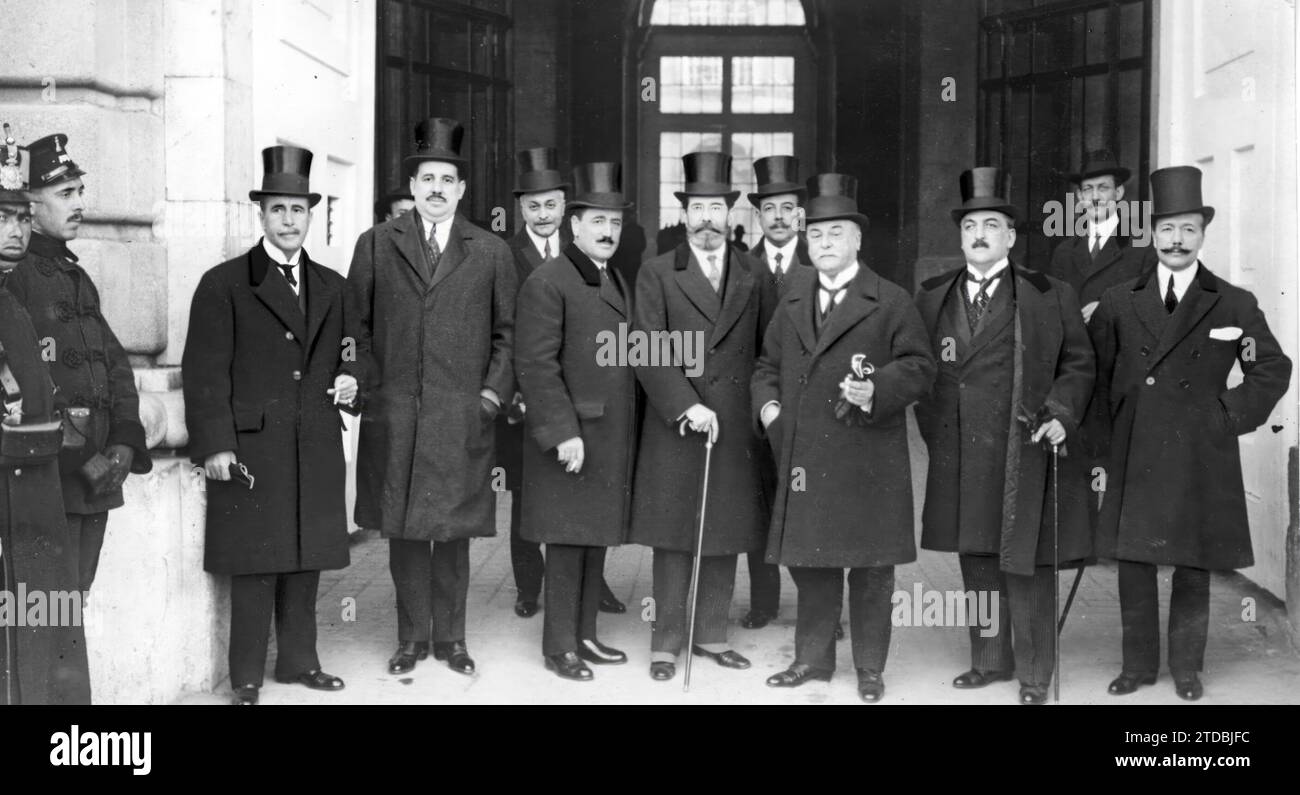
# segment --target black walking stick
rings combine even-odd
[[[691,669],[694,652],[694,638],[701,556],[705,521],[711,454],[713,443],[712,436],[706,432],[705,447],[705,461],[703,479],[701,488],[698,529],[696,535],[688,600],[688,639],[685,663],[683,692],[689,692]]]
[[[1054,703],[1059,703],[1060,677],[1060,632],[1064,620],[1059,611],[1059,507],[1059,445],[1053,444],[1052,449],[1053,527],[1053,557],[1052,561],[1053,571],[1053,617],[1060,616],[1054,633],[1053,652],[1054,668],[1053,672],[1054,692]],[[1076,588],[1079,581],[1076,577]]]

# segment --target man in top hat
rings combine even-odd
[[[630,206],[622,196],[619,163],[590,163],[574,169],[576,189],[569,221],[574,242],[556,257],[540,264],[522,285],[517,302],[516,374],[526,408],[527,439],[523,442],[523,533],[529,541],[546,544],[546,607],[542,646],[547,667],[563,678],[586,681],[593,677],[586,664],[617,664],[627,662],[625,653],[602,644],[595,633],[602,593],[605,548],[624,543],[627,537],[637,423],[635,374],[625,359],[609,353],[610,341],[622,338],[632,316],[630,288],[610,263],[619,244],[623,214]]]
[[[814,268],[797,268],[789,273],[785,292],[766,331],[763,349],[751,382],[752,410],[773,448],[779,475],[767,549],[767,561],[788,566],[798,590],[794,663],[766,681],[770,687],[796,687],[810,680],[829,680],[836,666],[835,635],[843,599],[845,572],[848,568],[851,643],[860,697],[870,703],[884,696],[883,674],[890,640],[894,566],[916,560],[905,409],[927,392],[934,378],[934,364],[921,320],[907,292],[857,261],[868,219],[857,210],[855,178],[841,174],[822,174],[808,181],[813,194],[806,209],[808,248]]]
[[[89,591],[95,576],[109,511],[123,505],[122,485],[129,473],[146,474],[152,467],[139,414],[139,400],[128,356],[102,314],[98,290],[66,244],[77,237],[85,210],[83,172],[66,152],[67,136],[55,133],[30,144],[33,230],[27,257],[15,267],[5,286],[29,311],[39,339],[48,340],[55,359],[49,364],[60,408],[85,409],[66,418],[85,441],[80,448],[65,451],[60,458],[63,497],[70,539],[76,551],[80,591]]]
[[[688,241],[642,265],[636,288],[635,329],[652,340],[677,338],[681,345],[658,346],[660,356],[636,370],[649,402],[640,438],[634,490],[631,541],[654,548],[653,567],[654,620],[652,633],[651,676],[660,681],[675,676],[675,661],[687,639],[688,594],[697,532],[705,454],[702,433],[714,442],[700,564],[694,648],[685,652],[707,656],[726,668],[748,669],[750,662],[730,648],[727,639],[727,621],[733,590],[737,555],[761,547],[769,510],[760,488],[761,442],[749,424],[747,387],[760,340],[757,266],[747,255],[728,248],[729,212],[739,194],[730,187],[730,156],[719,152],[695,152],[684,156],[685,186],[674,194],[680,202]]]
[[[459,673],[474,674],[475,665],[465,643],[465,617],[469,572],[469,539],[494,535],[494,421],[515,394],[512,364],[516,271],[509,247],[496,236],[468,222],[457,210],[466,188],[461,125],[453,119],[430,118],[415,127],[415,151],[405,160],[416,211],[365,231],[358,240],[348,276],[349,287],[361,318],[358,351],[369,360],[358,449],[356,519],[360,526],[379,528],[390,544],[390,569],[396,586],[399,645],[388,664],[390,674],[406,673],[428,655],[431,636],[434,656]]]
[[[381,223],[392,220],[409,212],[415,206],[414,198],[405,188],[388,191],[380,200],[376,202],[375,209],[376,222]]]
[[[1019,677],[1021,704],[1044,704],[1055,666],[1054,567],[1061,561],[1076,561],[1091,554],[1091,534],[1086,512],[1085,458],[1073,443],[1094,383],[1094,358],[1075,293],[1069,285],[1009,260],[1016,238],[1016,208],[1008,202],[999,168],[979,167],[963,173],[960,182],[963,203],[950,214],[959,228],[966,266],[924,282],[916,299],[939,366],[933,391],[916,406],[916,417],[930,455],[921,544],[923,548],[958,553],[965,591],[991,594],[999,620],[996,627],[970,626],[971,669],[953,679],[954,688],[969,689]],[[1053,512],[1052,447],[1059,449],[1059,511]],[[1059,514],[1059,532],[1052,521]]]
[[[1112,286],[1136,277],[1145,266],[1154,262],[1155,254],[1151,246],[1134,245],[1133,226],[1143,220],[1120,212],[1119,207],[1125,196],[1125,185],[1132,173],[1108,150],[1099,150],[1089,154],[1079,172],[1068,175],[1074,194],[1076,212],[1083,212],[1084,234],[1073,234],[1073,217],[1066,220],[1071,223],[1070,234],[1054,248],[1046,272],[1070,285],[1075,291],[1081,304],[1085,323],[1089,321],[1102,294]],[[1127,228],[1121,230],[1121,221]]]
[[[754,161],[757,184],[755,191],[747,196],[757,215],[764,238],[750,255],[761,265],[757,272],[761,300],[759,327],[765,331],[788,284],[793,269],[812,267],[812,263],[805,243],[798,234],[803,227],[802,207],[807,197],[806,187],[798,180],[799,162],[794,156],[770,156]],[[754,629],[763,627],[778,615],[780,593],[780,568],[765,562],[765,550],[760,549],[747,555],[750,584],[750,609],[740,622],[742,627]],[[764,448],[764,466],[762,470],[762,487],[769,506],[775,497],[777,483],[775,465],[769,449]]]
[[[262,189],[248,192],[258,206],[264,237],[250,250],[205,272],[192,299],[188,334],[182,360],[190,457],[207,475],[206,571],[231,576],[230,679],[236,705],[256,705],[263,678],[271,619],[274,612],[277,642],[276,680],[328,691],[343,689],[343,680],[322,672],[316,649],[316,599],[320,570],[344,568],[349,560],[344,484],[346,471],[338,410],[354,411],[360,364],[349,352],[356,334],[342,275],[312,261],[303,247],[320,194],[310,191],[311,151],[289,145],[264,148]]]
[[[514,192],[525,226],[507,242],[513,253],[518,281],[521,286],[536,267],[560,256],[567,244],[561,235],[566,207],[565,195],[570,186],[558,170],[558,160],[555,148],[543,147],[523,150],[517,153],[519,174]],[[522,423],[526,406],[517,390],[507,410],[498,416],[496,431],[497,465],[503,468],[507,489],[512,492],[510,534],[511,561],[517,589],[515,613],[523,619],[537,614],[545,564],[539,545],[524,539],[520,533],[522,502],[519,486],[522,480],[521,452],[524,442]],[[602,577],[601,609],[610,612],[625,613],[626,607],[614,597]]]
[[[63,508],[56,452],[62,436],[57,429],[49,429],[45,441],[53,446],[49,453],[26,455],[0,453],[0,592],[12,595],[22,586],[29,593],[69,593],[78,591],[76,553],[69,541]],[[0,704],[90,704],[90,686],[84,632],[80,622],[54,622],[49,626],[16,625],[10,609],[0,624]],[[3,414],[1,434],[6,435],[20,427],[52,422],[55,412],[51,380],[28,313],[11,294],[0,288],[0,410]],[[0,282],[25,255],[32,224],[28,149],[18,146],[6,123],[0,152]]]
[[[1210,571],[1250,567],[1253,556],[1237,438],[1263,424],[1288,389],[1292,364],[1273,336],[1253,294],[1214,275],[1198,258],[1214,209],[1202,202],[1200,170],[1180,165],[1151,173],[1153,238],[1159,262],[1136,278],[1104,292],[1089,329],[1098,357],[1098,385],[1094,399],[1109,427],[1108,487],[1097,530],[1097,554],[1117,559],[1123,639],[1123,672],[1109,685],[1110,694],[1123,695],[1155,682],[1161,661],[1157,565],[1173,565],[1168,632],[1168,665],[1178,696],[1191,701],[1202,697],[1200,677],[1208,631]],[[1227,381],[1234,364],[1240,365],[1242,381],[1229,389]]]

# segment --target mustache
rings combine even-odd
[[[707,221],[702,224],[691,229],[692,232],[697,233],[703,231],[711,231],[722,235],[722,230],[715,226],[710,222]]]
[[[444,195],[439,191],[434,191],[427,194],[425,198],[430,200],[435,199],[445,201],[446,199]]]
[[[69,216],[67,220],[68,222],[77,221],[79,222],[83,220],[83,213],[77,212]]]
[[[1180,246],[1171,246],[1160,250],[1163,252],[1167,254],[1189,254],[1191,251]]]
[[[595,242],[599,244],[605,244],[614,245],[615,243],[612,237],[608,236],[604,236],[597,238]]]
[[[971,245],[972,248],[988,248],[990,247],[989,243],[981,239],[976,239]]]

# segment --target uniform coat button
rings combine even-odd
[[[293,340],[294,336],[292,332],[286,330],[285,335],[285,339],[288,340]]]
[[[1146,385],[1150,386],[1155,384],[1155,380],[1154,377],[1147,377],[1145,381]]]
[[[16,468],[14,471],[14,475],[17,476],[21,476],[22,472],[22,468]]]
[[[299,382],[302,378],[302,373],[298,370],[294,370],[292,373],[292,379]]]

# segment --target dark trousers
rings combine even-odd
[[[316,651],[316,604],[319,570],[292,573],[232,576],[229,660],[231,687],[262,686],[268,648],[271,618],[274,612],[277,649],[276,678],[289,678],[321,668]]]
[[[789,567],[798,591],[795,644],[796,661],[824,671],[834,671],[836,666],[836,648],[834,633],[839,624],[843,598],[845,569]],[[855,667],[884,672],[891,636],[892,595],[895,583],[893,566],[848,568],[850,636]]]
[[[517,601],[538,601],[541,590],[545,566],[540,544],[522,538],[520,532],[522,509],[522,495],[519,489],[511,491],[510,542],[510,550],[512,567],[517,590]]]
[[[469,580],[469,539],[441,542],[390,539],[390,570],[396,588],[399,642],[427,642],[431,639],[439,643],[461,641],[465,638],[466,603]]]
[[[544,614],[543,653],[547,656],[577,651],[579,641],[583,639],[596,639],[597,620],[603,580],[602,573],[606,551],[606,547],[551,544],[546,546],[546,610]]]
[[[75,552],[72,557],[77,566],[78,588],[83,592],[89,592],[94,579],[104,539],[108,512],[92,514],[66,514],[69,538]]]
[[[680,655],[688,636],[688,604],[693,558],[691,553],[655,548],[653,554],[653,595],[655,603],[655,618],[652,630],[651,651]],[[734,587],[737,555],[701,556],[694,640],[696,644],[721,644],[727,642],[727,624]]]
[[[764,552],[760,550],[746,554],[750,581],[750,610],[762,612],[770,616],[776,616],[779,610],[780,591],[781,579],[779,565],[766,563],[764,559]]]
[[[1159,602],[1157,584],[1157,565],[1126,561],[1118,561],[1118,578],[1123,636],[1123,668],[1125,672],[1142,675],[1158,673],[1160,654]],[[1203,669],[1204,655],[1208,633],[1210,572],[1204,569],[1176,566],[1173,573],[1168,626],[1168,667],[1173,675],[1198,673]]]
[[[1033,575],[1010,574],[1000,570],[998,556],[962,554],[959,559],[965,589],[976,593],[985,592],[995,601],[998,619],[998,631],[988,638],[983,635],[987,631],[972,620],[970,630],[972,668],[984,672],[1014,671],[1021,684],[1045,688],[1050,684],[1055,662],[1055,619],[1053,604],[1054,577],[1050,566],[1037,566]]]

